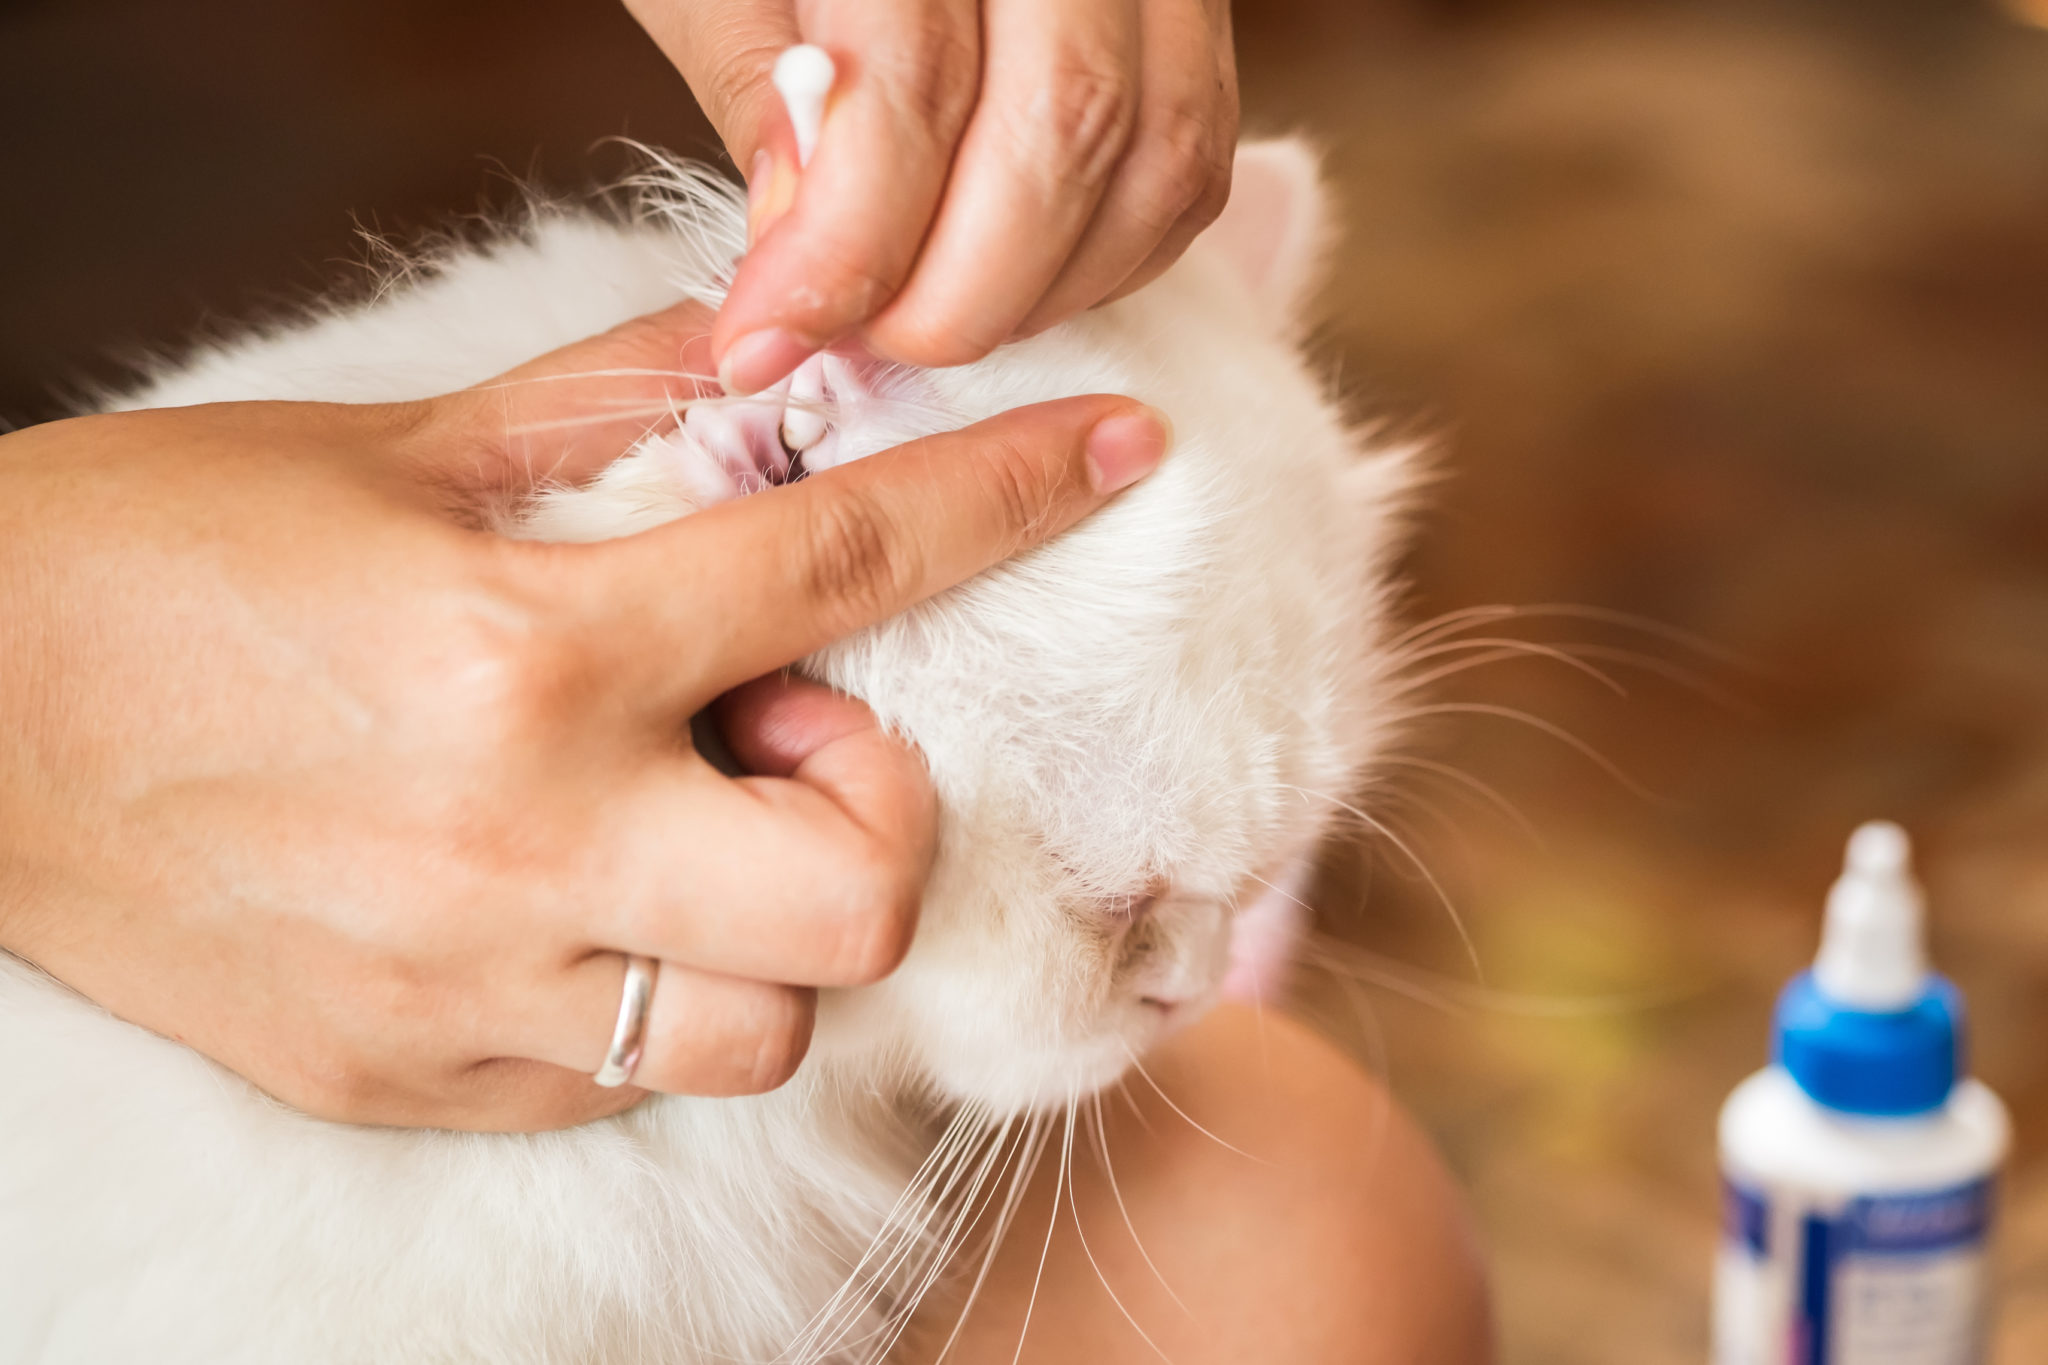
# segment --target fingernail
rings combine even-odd
[[[793,206],[798,178],[782,161],[764,148],[753,159],[748,176],[748,242],[751,247]]]
[[[1087,436],[1084,450],[1095,492],[1114,493],[1133,484],[1156,468],[1172,445],[1173,428],[1165,414],[1148,406],[1137,412],[1110,417],[1098,422]]]
[[[744,335],[728,346],[719,362],[718,375],[727,394],[745,395],[757,392],[782,379],[818,349],[785,329],[770,328]]]

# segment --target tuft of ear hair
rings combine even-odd
[[[1202,240],[1226,260],[1257,302],[1263,316],[1278,335],[1290,335],[1302,329],[1302,316],[1334,233],[1318,155],[1303,138],[1291,137],[1242,143],[1236,152],[1231,189],[1227,205]]]

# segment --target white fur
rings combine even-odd
[[[1202,1009],[1225,974],[1230,912],[1309,848],[1386,737],[1381,581],[1408,476],[1398,455],[1361,453],[1256,283],[1297,281],[1319,228],[1312,162],[1295,148],[1271,152],[1293,199],[1264,260],[1242,268],[1205,243],[1149,289],[966,368],[886,377],[883,398],[835,417],[844,457],[1030,401],[1098,390],[1134,394],[1171,414],[1180,443],[1159,473],[1062,538],[806,662],[807,671],[853,693],[923,748],[943,804],[942,848],[910,959],[880,986],[827,995],[812,1055],[792,1085],[744,1100],[656,1099],[617,1119],[536,1137],[356,1129],[302,1117],[183,1047],[114,1019],[26,965],[0,954],[0,1361],[661,1361],[669,1365],[782,1358],[874,1238],[916,1250],[835,1320],[851,1334],[813,1333],[796,1357],[861,1360],[935,1246],[914,1232],[944,1197],[922,1182],[893,1220],[888,1214],[952,1111],[993,1124],[1053,1108],[1115,1079],[1169,1022]],[[456,249],[370,302],[207,350],[124,401],[135,406],[250,398],[400,400],[477,382],[569,341],[690,295],[715,302],[744,232],[739,204],[686,175],[656,210],[630,220],[551,210],[495,245]],[[695,507],[673,433],[655,437],[587,489],[554,492],[529,511],[524,531],[580,540],[624,533]],[[1120,907],[1164,884],[1158,909],[1132,923]]]

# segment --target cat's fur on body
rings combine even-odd
[[[1288,876],[1385,743],[1391,684],[1382,582],[1409,474],[1400,454],[1364,452],[1297,351],[1294,320],[1319,237],[1322,211],[1312,158],[1292,143],[1246,149],[1226,219],[1163,278],[1136,295],[955,371],[864,373],[826,396],[837,461],[1028,402],[1099,390],[1134,394],[1172,416],[1179,444],[1162,469],[1063,538],[807,661],[806,670],[860,697],[924,751],[942,803],[941,849],[910,958],[881,985],[825,996],[810,1059],[781,1091],[748,1099],[657,1098],[622,1116],[556,1134],[490,1135],[352,1128],[300,1116],[183,1047],[122,1022],[0,953],[0,1361],[660,1361],[869,1359],[955,1225],[937,1206],[1007,1188],[1030,1154],[1025,1123],[1115,1079],[1165,1026],[1205,1007],[1226,973],[1233,912]],[[206,350],[122,401],[130,407],[238,399],[397,400],[474,384],[536,355],[688,295],[715,302],[744,232],[740,203],[681,174],[663,204],[629,218],[549,210],[494,245],[458,249],[373,300]],[[657,435],[586,489],[555,491],[521,513],[515,532],[581,540],[633,531],[704,501],[708,436],[700,424]],[[871,1243],[883,1253],[828,1310]],[[912,1181],[943,1130],[948,1147]]]

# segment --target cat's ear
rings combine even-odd
[[[1205,235],[1205,241],[1231,265],[1276,331],[1294,331],[1317,278],[1333,231],[1317,154],[1300,138],[1285,138],[1241,144],[1236,153],[1230,194],[1226,207]]]

